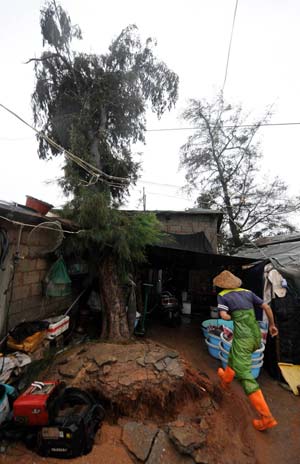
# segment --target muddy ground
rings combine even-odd
[[[251,421],[254,414],[240,386],[234,381],[230,392],[224,394],[221,399],[218,411],[214,415],[214,427],[210,429],[211,443],[216,443],[216,449],[211,458],[208,456],[205,462],[211,464],[211,462],[237,464],[280,464],[286,462],[293,464],[300,463],[300,442],[299,437],[300,423],[299,404],[300,398],[285,390],[269,377],[266,373],[262,372],[259,381],[272,411],[279,422],[278,427],[263,433],[257,432],[252,428]],[[70,461],[37,457],[20,444],[16,444],[9,447],[4,454],[0,455],[0,462],[26,464],[55,463],[72,462],[80,464],[130,464],[143,461],[137,461],[124,445],[124,425],[129,419],[120,416],[119,420],[109,420],[105,422],[96,437],[94,448],[90,454]],[[199,372],[208,377],[208,384],[217,384],[216,370],[219,366],[219,362],[208,355],[205,343],[202,337],[199,322],[186,319],[183,325],[178,329],[171,329],[156,325],[148,328],[147,339],[166,345],[169,349],[178,351]],[[178,456],[173,456],[170,448],[170,458],[161,461],[154,459],[153,463],[175,464],[188,462],[184,456],[181,461],[176,461]],[[184,414],[194,415],[193,406],[196,402],[192,402],[184,407]],[[240,454],[236,452],[239,448],[243,450]],[[230,446],[232,438],[235,446]],[[143,343],[148,341],[143,338]],[[164,436],[160,437],[165,440]]]
[[[254,413],[246,399],[245,407],[248,411],[248,432],[251,438],[251,446],[254,450],[258,464],[281,464],[285,463],[294,464],[300,463],[300,397],[284,389],[262,369],[258,381],[274,416],[279,422],[278,426],[266,432],[258,432],[253,429],[251,423]],[[195,367],[206,372],[214,383],[218,381],[216,373],[220,363],[208,354],[204,340],[201,335],[198,322],[186,319],[184,324],[176,331],[168,330],[161,326],[150,327],[147,335],[154,340],[159,340],[171,348],[176,349]],[[245,394],[237,381],[234,381],[230,392],[225,394],[224,399],[228,407],[236,408],[240,400],[245,398]],[[235,425],[239,427],[240,423]]]

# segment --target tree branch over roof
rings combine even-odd
[[[287,187],[282,180],[277,179],[270,181],[260,176],[260,162],[262,157],[259,144],[255,139],[262,124],[270,119],[272,112],[271,108],[267,108],[265,115],[259,120],[251,125],[246,125],[246,115],[243,114],[241,106],[233,106],[224,102],[222,94],[219,94],[214,101],[210,102],[203,100],[190,100],[189,105],[183,113],[183,118],[190,123],[201,128],[194,133],[181,148],[181,167],[186,168],[186,178],[194,187],[199,186],[199,200],[203,207],[205,198],[210,205],[214,204],[221,208],[224,214],[223,230],[228,244],[240,247],[243,241],[266,231],[273,233],[293,230],[293,225],[288,222],[287,218],[278,216],[284,209],[291,210],[296,210],[300,208],[296,198],[286,198]]]

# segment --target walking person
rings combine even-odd
[[[269,332],[272,337],[278,335],[278,330],[275,325],[272,310],[268,304],[264,303],[262,299],[249,290],[241,288],[242,283],[240,279],[228,271],[223,271],[213,279],[213,284],[217,287],[223,289],[218,295],[218,309],[221,318],[225,320],[233,320],[234,326],[234,335],[226,369],[218,368],[218,374],[223,388],[227,388],[235,377],[239,380],[252,405],[260,416],[260,419],[253,419],[253,425],[257,430],[262,431],[277,425],[277,421],[273,417],[265,400],[259,385],[251,373],[252,353],[261,347],[261,334],[259,326],[256,320],[254,308],[258,305],[266,313],[269,323]]]

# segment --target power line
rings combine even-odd
[[[222,94],[223,94],[226,82],[229,64],[230,56],[231,52],[231,48],[233,35],[235,23],[237,10],[238,4],[238,0],[236,0],[235,8],[234,12],[232,25],[230,39],[228,51],[226,66],[224,79],[222,89]]]
[[[283,126],[296,126],[300,125],[300,122],[279,122],[277,123],[264,123],[252,124],[230,125],[224,125],[221,127],[226,128],[241,128],[262,127]],[[180,127],[162,128],[150,129],[146,129],[146,132],[156,132],[175,131],[196,130],[203,128],[207,128],[206,127],[205,123],[201,125],[192,127]]]
[[[190,198],[188,198],[180,196],[171,195],[158,192],[154,192],[148,191],[147,194],[155,195],[160,196],[173,198],[180,199],[186,201],[191,201],[189,202],[194,201]]]
[[[139,179],[138,179],[137,183],[140,183],[152,185],[156,185],[168,187],[177,188],[183,188],[182,186],[173,184],[160,183],[158,182],[150,181]]]
[[[267,123],[251,124],[229,125],[224,125],[221,127],[230,129],[235,128],[241,128],[262,127],[295,126],[299,126],[300,122],[279,122],[277,123]],[[189,127],[171,127],[147,129],[146,128],[145,132],[168,132],[179,131],[198,130],[206,127],[203,123],[202,125]],[[0,138],[0,140],[9,141],[16,141],[29,140],[29,138]],[[39,133],[42,138],[43,134]],[[37,130],[30,126],[28,126],[35,130]],[[0,106],[4,106],[1,103]]]
[[[87,172],[90,176],[90,181],[85,183],[86,186],[95,184],[99,180],[106,183],[110,184],[110,182],[124,182],[129,183],[129,179],[125,178],[114,176],[108,174],[82,159],[68,150],[65,149],[49,137],[42,132],[38,130],[30,124],[23,119],[17,114],[8,108],[4,105],[0,103],[0,106],[5,110],[21,121],[24,124],[30,128],[41,138],[45,140],[52,146]],[[116,183],[112,186],[117,187],[124,187],[123,183],[117,184]]]
[[[293,121],[291,122],[263,123],[251,124],[229,125],[224,125],[221,127],[230,129],[235,128],[240,128],[263,127],[267,127],[290,126],[296,126],[300,125],[300,121]],[[159,132],[176,131],[197,130],[207,126],[205,124],[201,124],[197,126],[183,127],[177,127],[155,128],[145,129],[145,132]],[[20,117],[15,113],[7,108],[2,104],[0,102],[0,106],[12,114],[37,133],[41,137],[45,138],[49,143],[50,139],[52,144],[53,142],[57,148],[60,145],[57,144],[44,134],[32,126]],[[0,136],[0,140],[9,141],[17,141],[28,140],[31,138],[1,138]],[[62,147],[59,148],[65,152],[68,152]],[[117,178],[118,179],[124,179],[128,181],[128,179],[124,178]],[[91,165],[95,170],[96,168]],[[89,163],[83,161],[87,164]]]

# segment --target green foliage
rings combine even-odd
[[[146,123],[146,111],[150,108],[159,117],[177,103],[178,76],[154,55],[155,43],[150,39],[142,43],[136,26],[130,25],[112,42],[107,52],[103,54],[78,53],[72,49],[74,39],[81,39],[80,27],[72,25],[70,17],[54,0],[48,0],[41,12],[41,28],[44,50],[40,57],[29,60],[34,62],[36,82],[32,102],[35,123],[46,136],[104,173],[94,184],[89,173],[69,159],[65,158],[64,175],[60,182],[66,194],[70,193],[73,199],[64,207],[64,216],[78,223],[83,232],[64,241],[65,253],[83,257],[88,261],[92,276],[100,275],[99,268],[108,255],[113,255],[120,277],[124,277],[136,264],[145,260],[145,246],[157,243],[161,235],[156,217],[151,214],[128,214],[117,209],[128,192],[130,184],[136,182],[140,165],[133,160],[132,143],[143,142]],[[39,138],[38,155],[43,159],[62,154],[43,138]],[[129,179],[127,183],[121,183],[107,176]],[[101,279],[101,286],[114,279]]]
[[[158,244],[162,236],[160,229],[160,224],[156,217],[153,213],[131,213],[115,209],[109,206],[109,197],[106,193],[92,192],[83,190],[80,200],[72,200],[65,206],[63,214],[66,218],[74,220],[79,226],[83,230],[78,237],[74,237],[67,242],[66,254],[78,254],[87,258],[89,262],[93,265],[96,272],[103,257],[108,253],[113,254],[118,264],[118,268],[121,276],[123,276],[130,272],[135,264],[145,261],[145,254],[146,246]]]
[[[41,11],[41,18],[40,23],[43,39],[43,45],[47,44],[57,49],[64,49],[68,50],[72,37],[80,39],[82,38],[81,31],[78,26],[72,26],[70,18],[59,4],[57,6],[55,1],[47,1]]]
[[[299,200],[288,198],[286,185],[280,178],[258,180],[261,156],[259,144],[254,141],[261,124],[270,118],[270,110],[262,120],[255,122],[253,126],[247,126],[247,120],[240,106],[226,105],[221,94],[212,102],[191,100],[188,107],[183,114],[184,119],[199,128],[192,134],[181,148],[181,165],[187,170],[186,177],[191,189],[199,189],[198,206],[217,209],[221,210],[224,214],[222,235],[224,251],[240,245],[244,242],[260,236],[294,231],[295,227],[289,222],[286,212],[300,209]]]
[[[70,16],[53,0],[49,0],[41,11],[41,29],[43,38],[44,50],[40,58],[29,60],[35,62],[36,84],[32,99],[35,122],[43,132],[59,144],[110,175],[127,178],[129,182],[120,188],[111,183],[98,182],[96,187],[100,191],[108,191],[119,203],[128,192],[129,184],[136,182],[139,165],[133,159],[131,148],[132,143],[139,141],[143,142],[146,121],[145,114],[149,107],[160,117],[164,112],[174,106],[177,99],[178,83],[178,76],[154,56],[155,43],[150,39],[142,43],[135,25],[127,26],[111,44],[107,53],[103,54],[77,53],[71,49],[72,39],[81,39],[81,32],[78,26],[72,26]],[[78,193],[78,187],[81,183],[90,181],[89,174],[69,160],[65,161],[65,174],[60,183],[67,193]],[[47,143],[44,139],[39,139],[39,157],[44,158],[58,155],[58,151]]]

